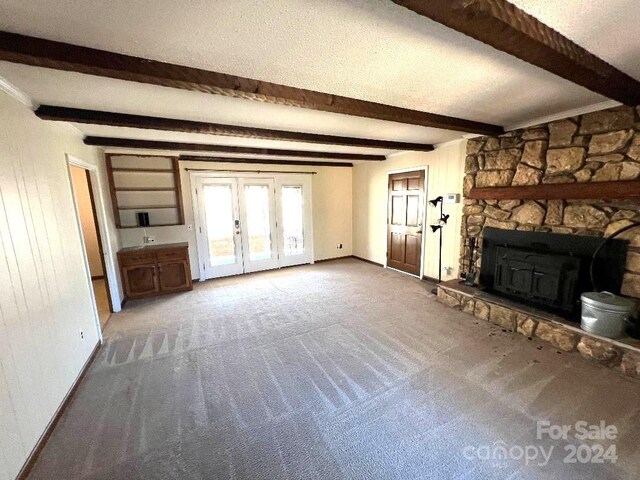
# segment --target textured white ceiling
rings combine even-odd
[[[640,50],[640,37],[637,32],[640,21],[640,1],[636,0],[509,0],[511,2],[588,50],[634,78],[640,80],[640,63],[638,57]]]
[[[38,104],[48,104],[143,115],[157,116],[272,129],[298,131],[321,134],[383,139],[413,142],[440,143],[460,136],[455,132],[318,111],[251,101],[218,95],[206,94],[151,85],[15,64],[0,61],[0,75],[19,88]],[[80,127],[82,131],[90,132],[90,125]]]
[[[283,84],[502,125],[512,125],[601,102],[607,99],[426,19],[387,0],[214,0],[82,1],[0,0],[0,29],[107,50],[234,74]],[[460,137],[457,133],[304,110],[60,72],[0,63],[0,74],[38,102],[274,128],[436,143]],[[515,0],[516,4],[626,72],[640,78],[640,67],[633,54],[640,51],[640,36],[634,34],[640,17],[640,0],[565,0],[561,1]]]

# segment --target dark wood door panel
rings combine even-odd
[[[182,290],[191,287],[191,281],[189,269],[187,261],[179,261],[175,262],[167,262],[159,263],[158,267],[159,271],[159,277],[160,289],[163,291],[167,291]]]
[[[415,171],[390,175],[389,180],[387,243],[387,266],[416,275],[420,274],[422,254],[423,216],[425,205],[424,189],[425,181],[425,173],[423,169]]]
[[[406,190],[406,183],[407,185],[406,179],[402,178],[398,179],[395,179],[391,181],[391,190],[394,191],[402,191]]]
[[[391,225],[405,225],[406,211],[405,196],[395,195],[391,195]]]
[[[421,222],[421,218],[422,210],[420,207],[421,195],[406,195],[406,217],[405,226],[410,227],[419,227]]]
[[[404,261],[406,265],[411,266],[418,269],[419,273],[420,263],[421,247],[422,235],[405,235],[405,256]]]
[[[188,250],[185,248],[177,248],[173,249],[169,249],[163,250],[157,252],[157,261],[176,260],[188,260]]]
[[[407,190],[422,190],[423,188],[423,181],[422,181],[424,177],[418,176],[419,177],[408,178],[407,181]]]
[[[391,233],[390,249],[389,256],[389,260],[395,263],[403,264],[405,255],[404,250],[404,235],[397,233]]]
[[[129,253],[121,256],[120,261],[123,266],[138,265],[146,265],[155,263],[155,253],[151,252],[143,252],[139,253]]]
[[[132,298],[153,294],[159,291],[156,268],[155,265],[124,266],[122,270],[124,274],[123,277],[126,296]]]

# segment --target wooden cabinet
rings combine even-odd
[[[187,243],[151,246],[139,248],[126,248],[118,252],[118,257],[126,299],[131,299],[149,297],[169,293],[189,290],[193,289],[190,269]]]

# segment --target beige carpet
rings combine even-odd
[[[395,272],[350,259],[195,284],[194,292],[129,303],[122,313],[113,315],[106,329],[107,341],[31,473],[31,478],[160,479],[363,479],[526,478],[575,479],[639,478],[640,472],[640,382],[584,361],[577,354],[560,354],[548,345],[508,332],[436,303],[427,284]],[[603,420],[618,427],[617,440],[594,443],[617,444],[616,464],[563,464],[566,444],[579,442],[536,438],[536,420],[569,425],[581,419],[594,424]],[[547,466],[526,465],[524,459],[482,459],[482,449],[504,445],[508,448],[530,446],[556,449]]]

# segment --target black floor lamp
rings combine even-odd
[[[442,269],[442,245],[443,241],[442,232],[443,227],[447,222],[449,215],[443,212],[443,196],[439,196],[435,199],[428,201],[436,208],[440,203],[440,217],[437,224],[430,225],[433,233],[440,231],[439,232],[439,244],[438,275],[438,283],[441,283]],[[437,288],[434,288],[430,293],[437,294]]]

